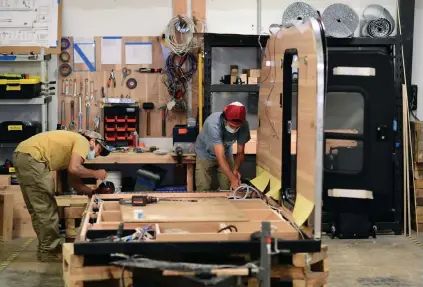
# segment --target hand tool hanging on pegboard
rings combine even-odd
[[[112,80],[113,82],[113,87],[116,88],[116,81],[113,69],[111,72],[107,83],[107,87],[110,88],[111,86]]]
[[[94,131],[99,132],[100,132],[100,115],[96,115],[93,120],[94,122]]]
[[[87,85],[89,85],[88,81],[89,82],[87,78],[85,78],[85,102],[88,102],[89,100],[89,86]]]
[[[75,102],[76,101],[72,100],[70,106],[71,104],[71,121],[69,125],[69,129],[72,130],[76,129],[75,128]]]
[[[76,98],[77,96],[77,81],[78,80],[74,79],[73,84],[73,97]]]
[[[90,117],[90,103],[88,102],[86,102],[86,127],[85,127],[87,132],[88,131],[91,129],[89,129]]]
[[[325,32],[330,36],[337,38],[345,38],[352,37],[355,31],[359,25],[359,17],[357,13],[349,6],[341,3],[337,3],[329,6],[325,9],[322,15],[322,19],[325,27]]]
[[[73,90],[73,84],[74,80],[73,79],[69,79],[69,90],[67,95],[70,96],[72,96]]]
[[[62,96],[67,96],[66,89],[67,84],[65,80],[63,78],[62,81],[62,94],[61,92]]]
[[[82,118],[83,114],[82,113],[82,104],[83,86],[83,82],[81,79],[80,84],[80,91],[78,99],[78,132],[81,133],[82,133],[82,123],[83,119]]]
[[[66,130],[66,105],[65,100],[62,100],[61,103],[61,125],[60,129],[62,130]]]
[[[161,109],[162,125],[162,136],[165,137],[166,137],[166,120],[167,106],[165,105],[159,108],[160,111]]]
[[[149,68],[140,68],[136,70],[139,73],[161,73],[162,71],[162,69],[161,68],[157,69]]]
[[[94,101],[95,103],[94,94],[94,81],[90,81],[90,101]]]
[[[72,83],[71,80],[66,79],[65,82],[65,95],[68,96],[70,95],[69,89]]]
[[[154,108],[154,103],[150,102],[145,102],[147,103],[143,103],[143,109],[146,111],[147,115],[147,135],[149,136],[151,134],[150,119],[150,113]]]
[[[132,71],[132,70],[125,67],[122,70],[122,80],[121,85],[123,88],[126,79],[128,75],[131,75]]]

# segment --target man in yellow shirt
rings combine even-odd
[[[95,178],[103,181],[107,176],[106,170],[93,170],[85,168],[83,164],[86,159],[93,159],[98,156],[107,156],[109,152],[101,135],[95,132],[87,131],[82,135],[74,132],[58,130],[38,134],[20,143],[13,154],[13,162],[26,206],[32,218],[32,224],[38,238],[37,259],[44,262],[60,260],[61,246],[63,242],[59,233],[59,224],[58,209],[54,194],[54,189],[51,171],[67,169],[70,183],[76,191],[92,196],[96,191],[83,184],[81,178]]]

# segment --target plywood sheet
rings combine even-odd
[[[298,63],[299,71],[297,135],[296,140],[297,150],[297,200],[294,209],[294,217],[297,224],[301,226],[311,213],[314,207],[314,199],[316,172],[316,139],[317,93],[317,65],[316,42],[311,24],[307,23],[298,27],[283,29],[276,35],[271,36],[268,41],[266,51],[266,56],[263,60],[261,74],[264,80],[260,85],[259,114],[260,126],[257,132],[257,164],[276,178],[281,178],[282,172],[282,118],[283,110],[280,104],[280,96],[283,90],[283,71],[282,67],[285,51],[289,49],[297,49],[299,59]]]
[[[196,198],[197,202],[171,201],[163,201],[145,206],[141,207],[136,207],[125,205],[121,205],[122,220],[125,222],[214,222],[237,221],[248,221],[248,219],[242,211],[237,208],[226,198]],[[142,219],[134,219],[134,209],[142,209],[144,214]]]

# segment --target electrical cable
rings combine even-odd
[[[198,63],[196,57],[193,53],[189,52],[183,56],[179,56],[173,53],[170,54],[166,60],[165,67],[163,71],[162,81],[166,87],[170,96],[171,96],[171,101],[174,101],[176,107],[184,111],[186,107],[186,101],[184,97],[187,90],[188,82],[192,79],[196,72]]]
[[[194,37],[194,34],[198,32],[194,21],[189,18],[185,16],[178,15],[172,18],[167,25],[163,33],[163,38],[166,43],[168,48],[174,53],[180,56],[182,56],[189,52],[192,49],[198,46]],[[205,24],[201,20],[195,19],[201,22],[202,26],[202,31],[199,33],[203,33],[205,29]]]

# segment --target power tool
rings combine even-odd
[[[154,197],[147,195],[135,195],[129,200],[122,199],[118,202],[122,205],[142,206],[146,206],[148,204],[157,203],[160,201],[177,201],[194,202],[198,202],[198,200],[190,199],[184,200],[168,198],[160,198]]]

